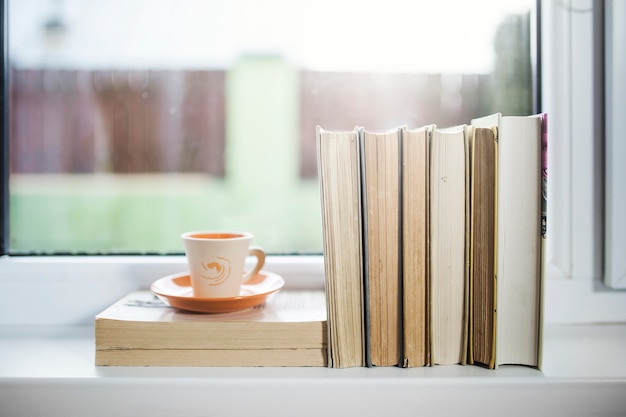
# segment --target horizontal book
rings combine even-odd
[[[209,350],[201,349],[183,350],[185,349],[167,350],[118,349],[99,351],[97,357],[97,365],[104,366],[155,366],[168,367],[172,366],[181,367],[326,367],[326,349],[265,349],[255,350],[241,349],[231,350],[213,349]]]
[[[326,306],[324,290],[313,291],[282,291],[273,295],[263,304],[254,308],[238,312],[219,314],[200,314],[176,309],[166,305],[148,291],[131,292],[95,317],[96,365],[173,366],[324,366],[326,355]]]

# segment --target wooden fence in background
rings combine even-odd
[[[225,71],[182,71],[25,70],[12,68],[11,72],[10,101],[10,160],[12,173],[84,173],[103,172],[126,173],[180,172],[198,172],[220,177],[225,173],[226,108]],[[489,76],[474,75],[338,73],[300,71],[294,93],[299,95],[299,127],[300,159],[300,176],[313,179],[316,175],[315,126],[320,125],[327,129],[350,129],[357,125],[374,130],[388,129],[406,124],[409,128],[435,123],[444,127],[466,122],[491,110],[486,106]]]
[[[56,70],[11,70],[11,95],[10,125],[11,173],[113,172],[120,173],[175,172],[203,172],[218,176],[224,175],[224,153],[225,87],[223,71],[81,71]]]
[[[300,171],[302,177],[315,177],[316,171],[315,126],[319,125],[328,130],[349,130],[356,126],[361,126],[370,130],[386,130],[405,125],[409,128],[414,128],[429,124],[447,127],[467,123],[473,118],[491,111],[493,98],[488,95],[493,88],[489,85],[490,79],[489,75],[476,75],[472,74],[456,75],[400,73],[330,73],[305,71],[300,73],[300,126],[301,150]]]

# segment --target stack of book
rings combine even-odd
[[[494,114],[463,125],[444,129],[432,124],[415,129],[405,127],[377,133],[358,126],[349,131],[329,131],[317,127],[318,167],[322,213],[326,291],[328,314],[328,367],[374,366],[398,366],[407,367],[456,364],[479,364],[491,368],[508,363],[541,368],[543,245],[545,239],[547,123],[546,115],[510,116]]]
[[[251,309],[229,313],[213,314],[202,314],[171,308],[149,291],[141,291],[130,293],[95,317],[96,365],[139,366],[326,366],[326,303],[324,291],[306,291],[284,290],[270,296],[265,303]]]

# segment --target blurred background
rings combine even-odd
[[[254,242],[273,254],[322,253],[322,233],[315,147],[315,125],[337,130],[351,130],[356,124],[374,131],[405,125],[411,128],[433,123],[443,127],[466,123],[472,118],[499,111],[508,115],[532,114],[536,80],[533,76],[534,1],[408,1],[363,2],[342,0],[269,1],[163,0],[9,0],[10,142],[10,253],[100,254],[117,253],[182,253],[181,232],[202,229],[235,229],[253,232]]]

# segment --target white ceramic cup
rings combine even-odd
[[[191,284],[194,296],[204,298],[217,298],[234,297],[240,295],[241,285],[257,274],[263,266],[265,261],[265,253],[260,247],[249,247],[253,234],[245,232],[196,231],[183,233],[181,237],[183,241],[188,262]],[[249,271],[244,274],[245,261],[247,256],[253,256],[257,258],[256,265]]]

